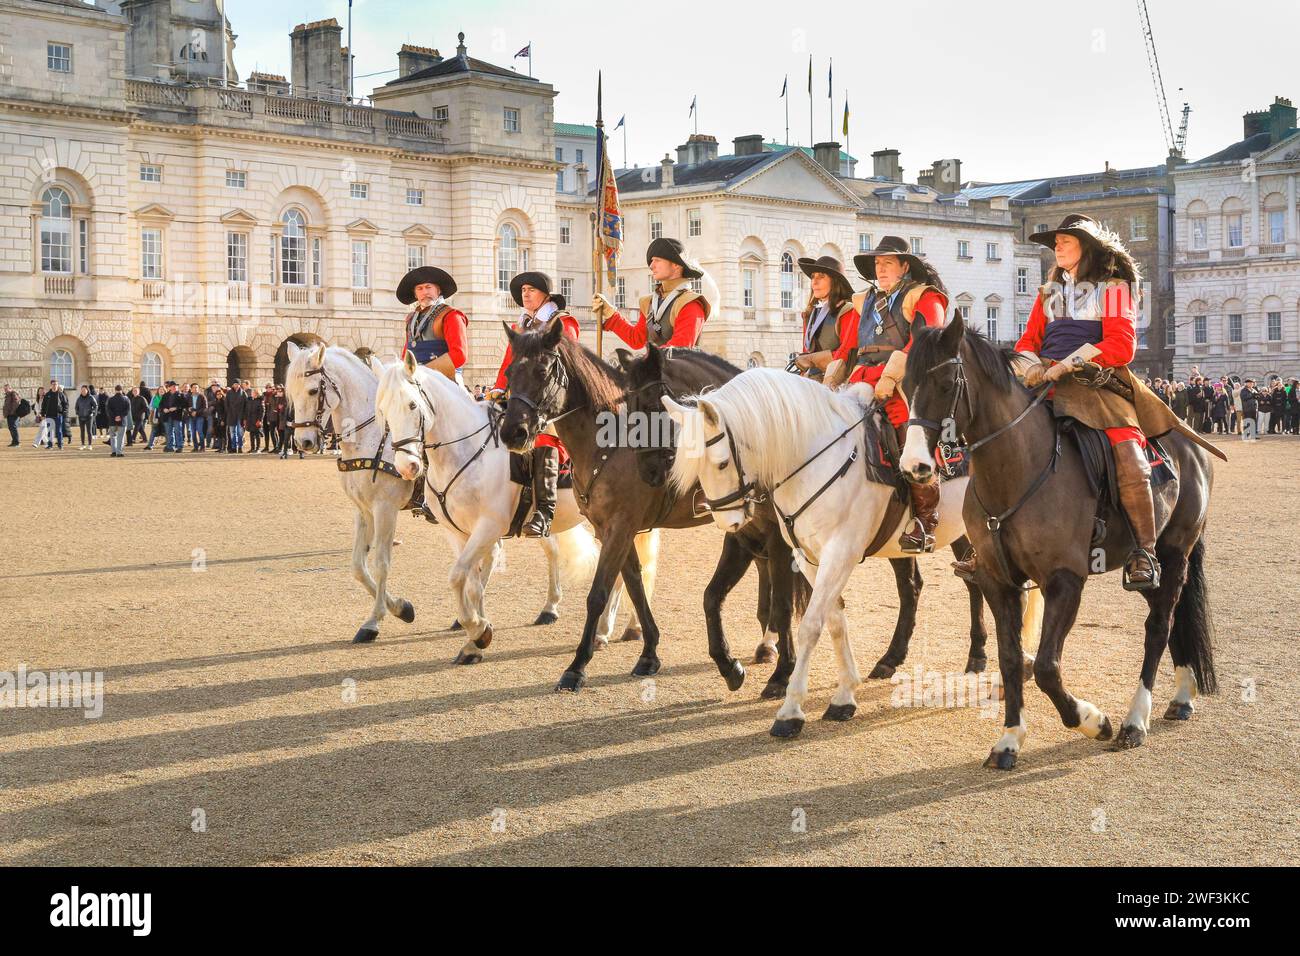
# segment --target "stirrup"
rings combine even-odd
[[[527,538],[541,538],[550,536],[550,521],[543,518],[535,512],[533,516],[524,526],[522,530],[523,536]]]
[[[905,554],[918,554],[933,553],[935,546],[935,539],[933,535],[925,530],[924,522],[914,516],[912,520],[912,527],[903,533],[898,540],[899,547]],[[921,531],[920,545],[916,544],[918,540],[912,533],[919,524]]]
[[[1160,588],[1160,565],[1153,555],[1145,549],[1139,548],[1132,552],[1126,560],[1122,571],[1123,583],[1123,589],[1130,591],[1139,591],[1154,590]],[[1130,576],[1130,565],[1137,557],[1146,562],[1151,574],[1150,580],[1144,581],[1135,581]]]

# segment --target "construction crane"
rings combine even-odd
[[[1170,153],[1181,152],[1175,139],[1157,55],[1147,7],[1145,0],[1136,0],[1149,64],[1155,89],[1157,103],[1161,119],[1161,130],[1164,137],[1167,149]]]
[[[1176,138],[1175,145],[1176,150],[1179,156],[1185,156],[1189,113],[1191,112],[1190,105],[1184,101],[1180,124]]]

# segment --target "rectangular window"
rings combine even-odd
[[[227,250],[227,267],[228,281],[243,283],[248,281],[248,237],[246,233],[228,232],[226,236]]]
[[[557,171],[556,190],[559,192],[563,192],[565,188],[565,171],[562,170]]]
[[[1175,347],[1177,342],[1177,326],[1172,314],[1167,317],[1165,327],[1165,343],[1167,347]]]
[[[755,297],[754,294],[755,272],[751,269],[746,269],[742,271],[743,307],[747,309],[754,308]]]
[[[1016,291],[1020,295],[1028,292],[1028,274],[1026,268],[1017,268]]]
[[[247,184],[245,171],[233,170],[227,170],[225,174],[225,184],[229,188],[245,189]]]
[[[1282,338],[1282,333],[1281,312],[1275,311],[1267,313],[1267,323],[1266,336],[1268,342],[1281,342]]]
[[[406,204],[413,206],[424,206],[424,189],[418,188],[408,187],[406,191]]]
[[[559,240],[562,245],[571,245],[571,238],[572,220],[569,218],[561,218],[559,225]]]
[[[1029,314],[1021,312],[1017,314],[1016,332],[1017,340],[1025,334],[1029,317]]]
[[[1268,212],[1269,232],[1269,242],[1272,244],[1280,244],[1285,243],[1286,239],[1285,220],[1285,211],[1281,210],[1276,210]]]
[[[162,235],[161,229],[142,229],[141,234],[141,277],[145,279],[161,279],[163,275]]]
[[[362,182],[352,182],[350,185],[350,195],[352,199],[359,200],[368,200],[368,183]]]
[[[446,122],[449,118],[449,107],[444,105],[445,106],[438,106],[433,108],[432,117],[435,122]]]
[[[71,45],[61,43],[47,42],[47,66],[50,72],[67,73],[72,73],[72,49]]]
[[[1191,246],[1193,250],[1205,250],[1208,246],[1207,220],[1204,216],[1191,219]]]
[[[84,275],[89,275],[89,233],[88,220],[82,219],[78,221],[79,231],[79,244],[78,248],[79,256],[79,270]]]
[[[998,325],[999,309],[995,306],[986,306],[986,336],[990,341],[995,342],[999,341],[998,336]]]
[[[564,162],[563,153],[563,147],[555,147],[555,160],[558,162]]]
[[[688,209],[687,213],[688,217],[688,237],[700,237],[702,233],[702,223],[700,209]]]
[[[504,109],[504,131],[514,133],[520,132],[520,110],[508,107]]]
[[[923,254],[923,242],[921,237],[911,237],[911,253],[918,256]]]
[[[423,245],[407,245],[407,269],[408,271],[425,266],[426,261],[426,247]]]
[[[139,178],[141,182],[162,183],[162,169],[161,165],[155,164],[144,164],[142,163],[139,168]]]
[[[71,222],[65,219],[43,217],[40,221],[40,238],[42,271],[49,273],[72,273],[72,243]]]
[[[362,240],[353,240],[351,246],[352,287],[358,289],[368,289],[370,284],[370,242]]]
[[[651,240],[660,239],[663,233],[661,216],[656,213],[651,213],[649,217],[649,230]]]
[[[1139,241],[1147,239],[1147,220],[1145,215],[1135,215],[1130,217],[1130,239]]]
[[[970,306],[966,305],[958,305],[956,311],[961,317],[964,323],[968,323],[970,319]]]
[[[322,284],[322,269],[323,265],[322,246],[321,238],[317,237],[312,239],[312,285],[319,288]]]
[[[992,242],[986,242],[986,260],[991,261],[1000,260],[998,243]]]
[[[1194,317],[1194,344],[1198,345],[1202,345],[1206,344],[1208,340],[1207,329],[1207,321],[1205,315],[1199,315]]]
[[[1227,217],[1227,235],[1229,248],[1241,248],[1243,245],[1243,218],[1241,214],[1232,214]]]
[[[617,278],[615,301],[616,307],[620,310],[626,309],[626,279],[622,275]]]
[[[572,301],[574,296],[574,280],[571,278],[560,278],[560,294],[565,297],[566,301]]]
[[[965,240],[958,240],[958,244],[957,255],[959,259],[970,259],[969,241]]]
[[[1242,342],[1243,338],[1243,316],[1240,314],[1228,314],[1228,330],[1230,343],[1238,344]]]
[[[870,234],[862,233],[858,233],[858,252],[868,252],[872,250],[871,238]]]

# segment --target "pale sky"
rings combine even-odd
[[[1135,0],[1091,0],[1073,5],[1027,1],[795,2],[664,3],[593,2],[356,0],[352,14],[358,96],[396,77],[393,71],[399,46],[406,41],[452,55],[462,30],[471,56],[526,73],[528,61],[511,56],[531,40],[534,75],[556,88],[556,121],[594,123],[596,71],[603,68],[605,121],[611,127],[626,113],[628,164],[648,165],[683,142],[694,129],[688,106],[698,96],[699,131],[718,137],[721,154],[730,153],[733,137],[754,133],[783,140],[786,121],[780,86],[788,73],[790,140],[806,146],[809,139],[808,61],[813,55],[813,129],[817,142],[840,133],[846,91],[851,105],[849,148],[860,161],[858,175],[870,175],[872,150],[897,147],[907,180],[938,158],[960,157],[963,178],[992,182],[1099,171],[1106,161],[1120,168],[1160,164],[1167,153]],[[1174,132],[1185,100],[1191,103],[1187,155],[1196,160],[1241,138],[1241,113],[1267,107],[1278,94],[1300,103],[1294,44],[1300,33],[1300,3],[1257,0],[1147,0]],[[237,37],[236,65],[242,77],[255,69],[290,76],[288,33],[298,23],[335,16],[346,29],[347,0],[227,0],[227,13]],[[833,60],[834,103],[827,97],[828,59]],[[623,157],[622,130],[611,139],[615,159]]]

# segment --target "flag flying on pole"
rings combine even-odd
[[[620,128],[624,126],[625,119],[625,115],[620,118],[620,119],[613,129],[616,131]]]
[[[696,108],[697,97],[693,97],[689,112],[687,117],[692,116]]]
[[[785,98],[787,94],[788,82],[788,75],[784,78],[782,90],[779,98]]]
[[[514,55],[514,58],[529,57],[531,56],[531,42]]]
[[[808,73],[808,91],[811,96],[813,90],[813,66],[812,57],[810,53]]]
[[[833,60],[828,62],[828,98],[833,96]]]
[[[849,122],[850,114],[848,101],[846,96],[843,115],[843,126],[842,131],[843,135],[847,136],[849,132]]]
[[[616,283],[617,268],[622,242],[622,222],[616,181],[609,156],[604,131],[599,130],[597,144],[600,175],[599,216],[597,229],[600,255],[603,259],[609,286],[613,288]]]

